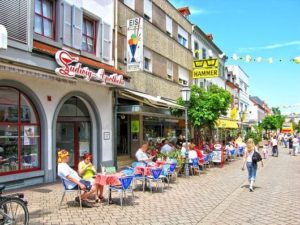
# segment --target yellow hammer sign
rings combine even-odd
[[[218,59],[205,59],[201,60],[195,60],[193,63],[193,78],[197,79],[198,78],[211,78],[218,77],[219,75]]]

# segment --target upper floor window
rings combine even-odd
[[[135,10],[135,0],[124,0],[124,4],[131,8],[131,9]]]
[[[93,54],[95,53],[96,41],[95,33],[96,29],[96,22],[87,18],[83,18],[83,22],[82,39],[82,50]]]
[[[168,16],[166,14],[166,31],[168,35],[172,37],[172,29],[173,31],[172,27],[173,29],[172,25],[173,27],[172,23],[172,19]]]
[[[152,21],[152,0],[144,0],[144,18],[145,18],[150,21]]]
[[[173,63],[171,61],[167,60],[167,78],[171,80],[173,79]]]
[[[144,70],[151,72],[152,72],[152,56],[151,52],[146,49],[144,49]]]
[[[181,67],[178,67],[179,83],[180,84],[184,85],[188,85],[189,81],[189,74],[188,70],[185,69]]]
[[[199,46],[198,42],[194,42],[194,57],[198,59],[199,59]]]
[[[184,29],[179,26],[178,27],[178,42],[185,47],[188,48],[188,34]]]
[[[207,55],[206,49],[204,48],[202,48],[202,59],[206,59]]]
[[[54,5],[55,1],[45,0],[35,0],[35,10],[34,29],[35,33],[37,33],[50,38],[54,38],[54,26],[55,28],[54,19],[54,9],[55,9]]]

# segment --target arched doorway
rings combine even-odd
[[[79,97],[73,96],[66,101],[62,106],[59,112],[57,120],[56,129],[56,149],[67,149],[70,154],[70,159],[69,163],[73,168],[77,169],[78,164],[82,157],[85,152],[91,152],[91,120],[90,115],[88,109],[85,104]]]

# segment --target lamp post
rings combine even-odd
[[[187,115],[188,104],[190,100],[191,90],[189,87],[186,86],[182,88],[181,92],[183,101],[185,102],[185,141],[186,145],[185,160],[185,175],[188,176],[189,176],[189,166],[188,149],[188,113]]]

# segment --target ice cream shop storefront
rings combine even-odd
[[[54,49],[50,53],[51,57],[39,57],[38,53],[27,58],[36,62],[40,67],[31,68],[15,64],[0,62],[0,183],[4,183],[10,188],[27,186],[36,184],[56,181],[57,151],[63,148],[70,152],[70,165],[76,168],[84,153],[89,152],[93,154],[93,162],[98,167],[102,164],[113,164],[113,92],[111,88],[125,85],[121,70],[117,71],[111,66],[82,57],[77,57],[64,50]]]

